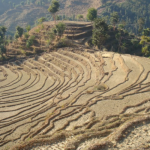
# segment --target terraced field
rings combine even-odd
[[[81,47],[75,48],[66,48],[36,56],[34,58],[22,59],[12,62],[0,66],[0,150],[6,150],[10,149],[17,150],[59,150],[81,150],[86,149],[90,150],[121,149],[133,149],[143,147],[148,148],[150,139],[149,137],[150,103],[150,60],[146,58],[120,54],[111,52],[102,52]],[[136,134],[143,135],[143,143],[137,142],[142,140]]]

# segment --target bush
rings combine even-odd
[[[62,47],[73,46],[72,42],[66,38],[64,37],[65,38],[61,38],[56,44],[57,49],[58,48]]]
[[[56,25],[56,26],[54,30],[54,34],[55,32],[61,39],[61,37],[63,34],[65,30],[66,26],[64,23],[60,22]]]
[[[28,32],[24,33],[24,38],[27,39],[29,38],[29,34],[27,33]]]
[[[131,39],[131,42],[136,49],[139,45],[139,40],[135,39]]]
[[[21,52],[22,54],[26,56],[26,51],[22,49]]]
[[[95,87],[95,90],[100,91],[102,90],[103,91],[108,89],[108,86],[103,83]]]
[[[33,35],[31,36],[30,37],[27,41],[26,43],[26,47],[29,48],[32,46],[35,39],[35,36]]]

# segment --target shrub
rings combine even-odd
[[[101,84],[95,87],[95,90],[102,91],[100,90],[104,91],[102,90],[107,90],[108,88],[108,86],[103,83],[101,83]]]
[[[26,47],[29,48],[32,46],[35,39],[35,36],[33,35],[31,36],[30,37],[27,41],[26,43]]]
[[[28,32],[24,33],[24,38],[27,39],[29,38],[29,34],[27,33]]]
[[[22,54],[26,56],[26,51],[22,49],[21,52]]]

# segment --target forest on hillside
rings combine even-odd
[[[150,26],[150,1],[146,0],[126,0],[125,2],[121,3],[115,3],[104,1],[102,7],[105,7],[105,9],[100,16],[100,17],[104,17],[108,24],[110,24],[110,19],[111,13],[116,12],[120,13],[119,14],[120,19],[120,23],[124,23],[125,24],[125,28],[130,32],[135,33],[137,36],[139,29],[139,19],[143,18],[142,19],[144,20],[143,24],[143,28],[149,28]]]

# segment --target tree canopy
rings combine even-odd
[[[19,26],[17,26],[16,29],[15,37],[16,39],[22,36],[24,31],[24,29]]]
[[[89,8],[88,10],[87,19],[91,21],[94,21],[95,18],[97,18],[97,10],[94,8]]]
[[[45,20],[46,22],[46,18],[44,17],[42,17],[38,19],[38,23],[40,23],[40,24],[44,22]]]
[[[101,47],[105,42],[108,37],[107,33],[108,29],[108,25],[106,23],[104,19],[98,18],[94,20],[93,32],[92,39],[92,43],[96,46]]]
[[[55,30],[55,34],[57,34],[61,39],[61,37],[63,34],[65,30],[66,26],[64,23],[60,22],[57,24],[56,23]]]
[[[111,15],[111,22],[114,26],[114,31],[115,29],[116,24],[119,22],[119,16],[117,12],[113,12]]]
[[[78,16],[77,14],[77,19],[81,20],[82,19],[84,18],[83,15],[79,14]]]
[[[56,17],[55,19],[56,13],[59,9],[60,5],[58,1],[56,0],[52,0],[52,2],[48,9],[48,13],[49,11],[53,16],[53,17],[56,22]]]

